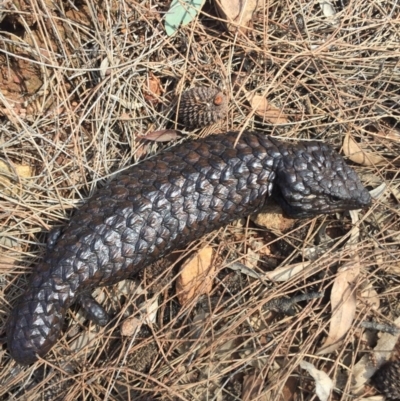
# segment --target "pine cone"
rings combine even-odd
[[[400,360],[395,362],[389,362],[384,364],[375,374],[372,379],[374,385],[380,393],[384,394],[388,400],[400,400]]]
[[[214,123],[222,119],[227,115],[228,105],[227,97],[222,93],[220,89],[216,88],[197,87],[182,93],[179,106],[178,119],[184,125],[189,128],[203,127],[212,123]]]

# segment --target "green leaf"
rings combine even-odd
[[[172,36],[176,32],[180,25],[185,26],[194,19],[199,12],[205,1],[206,0],[172,0],[170,8],[165,16],[165,26],[166,32],[168,36]]]

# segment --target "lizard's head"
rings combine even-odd
[[[362,208],[371,204],[371,197],[368,191],[362,184],[355,171],[345,163],[344,159],[328,145],[317,142],[302,142],[288,149],[281,161],[277,173],[274,194],[285,212],[289,217],[301,218],[310,217],[321,214],[326,214]]]

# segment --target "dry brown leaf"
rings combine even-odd
[[[349,157],[350,160],[360,165],[369,166],[381,164],[387,162],[384,158],[377,154],[374,154],[369,152],[365,152],[359,145],[351,136],[350,134],[347,134],[344,140],[343,145],[343,150],[345,155]]]
[[[255,114],[261,117],[267,121],[273,124],[285,124],[289,123],[287,116],[283,112],[283,111],[272,104],[265,98],[258,95],[252,96],[247,96],[253,110],[255,110]]]
[[[227,29],[230,31],[235,31],[239,25],[242,31],[245,30],[251,21],[253,13],[264,3],[258,0],[216,0],[217,9],[221,17],[227,21]]]
[[[287,380],[282,390],[282,396],[284,401],[294,401],[298,400],[299,379],[296,377],[290,376]]]
[[[178,299],[181,305],[185,305],[186,304],[199,295],[206,294],[211,290],[213,277],[216,269],[212,263],[213,257],[213,248],[206,246],[198,252],[182,266],[180,274],[177,280],[176,286]]]
[[[159,78],[155,76],[152,72],[150,72],[147,81],[147,87],[145,91],[144,97],[146,101],[150,103],[155,104],[159,102],[159,97],[163,92],[163,90]]]
[[[264,385],[264,380],[258,375],[254,374],[250,374],[245,376],[243,380],[243,387],[241,397],[242,401],[251,401],[256,399],[259,401],[267,401],[264,395],[259,396],[260,393]]]
[[[159,142],[167,142],[173,140],[175,140],[179,138],[178,133],[176,130],[169,130],[165,129],[167,130],[162,130],[154,131],[150,132],[140,138],[142,138],[150,141]]]
[[[304,369],[312,376],[315,381],[315,385],[316,387],[315,391],[320,401],[327,401],[329,398],[331,393],[334,386],[333,382],[325,372],[317,369],[315,366],[308,362],[302,361],[299,366]]]
[[[352,262],[340,268],[334,282],[331,293],[331,301],[332,315],[330,323],[330,328],[328,336],[324,344],[318,352],[319,355],[332,352],[339,347],[346,334],[351,327],[353,322],[356,310],[356,292],[355,290],[357,281],[360,271],[360,264],[356,262]]]
[[[160,79],[155,76],[152,72],[150,72],[148,82],[148,87],[151,92],[156,95],[161,95],[163,92],[161,84]]]
[[[128,121],[134,118],[129,114],[124,112],[120,114],[119,119],[121,121]]]
[[[278,268],[273,271],[267,273],[264,277],[272,281],[276,281],[281,282],[291,279],[298,274],[304,271],[312,262],[301,262]],[[313,269],[312,269],[308,271],[307,270],[307,274],[313,274]]]
[[[377,137],[378,135],[379,137],[391,140],[398,142],[400,141],[400,130],[395,128],[389,127],[384,127],[384,129],[383,129],[377,133]]]
[[[150,143],[140,142],[139,146],[136,147],[134,153],[135,161],[137,161],[141,159],[143,157],[148,156],[150,149]]]

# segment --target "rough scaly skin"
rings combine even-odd
[[[388,400],[399,401],[400,399],[400,361],[391,361],[385,363],[375,374],[372,381],[378,391],[385,395]]]
[[[128,169],[102,188],[76,212],[39,265],[34,270],[29,287],[12,312],[7,328],[8,346],[13,358],[21,364],[29,364],[44,356],[58,340],[66,312],[70,305],[96,287],[114,283],[130,276],[175,249],[183,248],[188,243],[234,220],[258,211],[271,195],[275,195],[288,215],[303,217],[360,208],[370,204],[371,198],[353,170],[347,166],[341,157],[327,145],[315,142],[285,143],[258,133],[245,132],[240,137],[234,132],[186,142]]]

